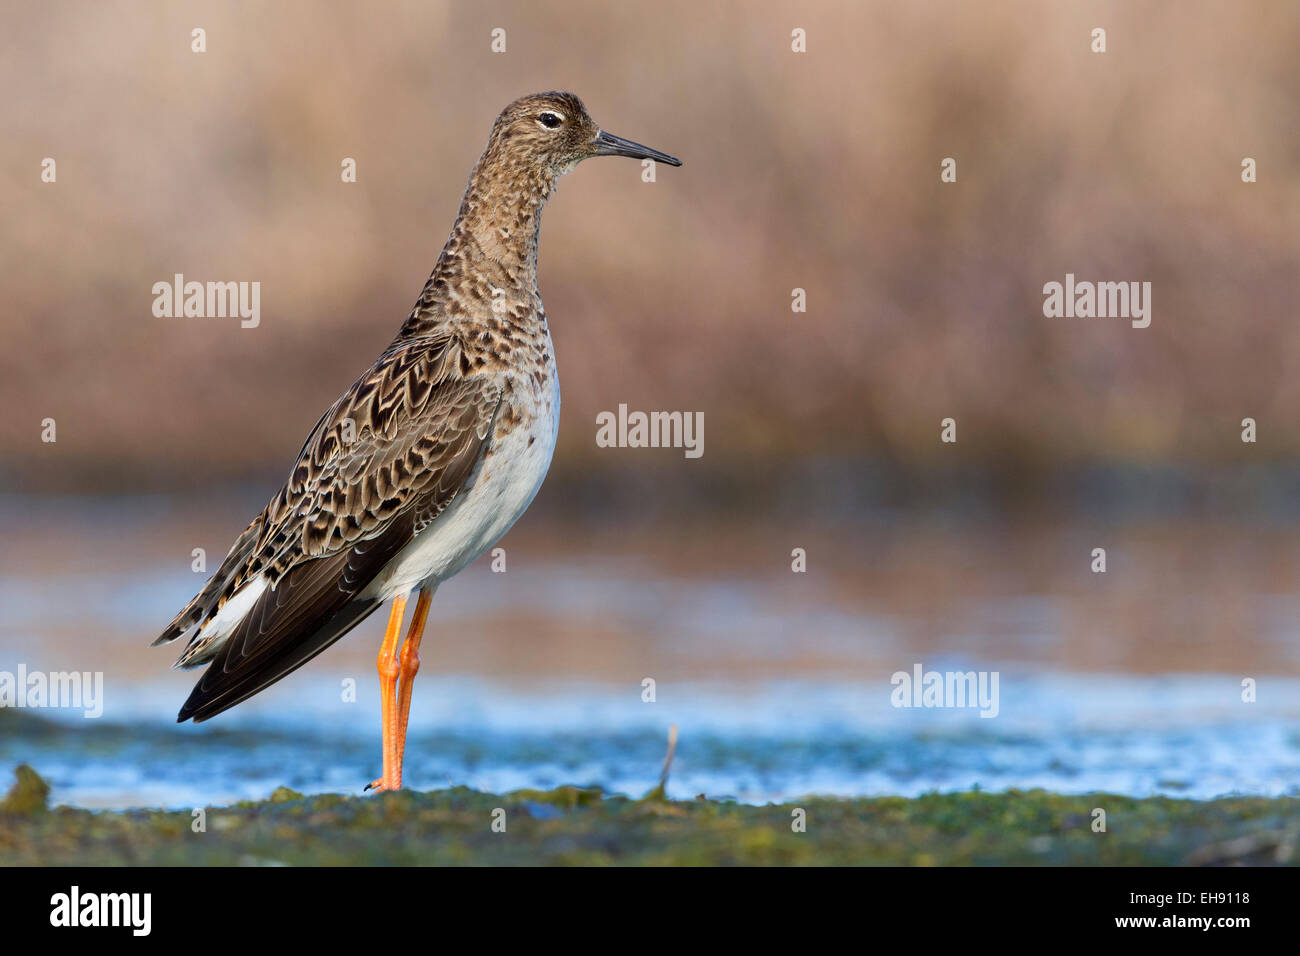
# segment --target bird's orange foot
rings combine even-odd
[[[377,793],[385,791],[389,789],[384,785],[382,778],[373,781],[364,788],[363,792],[368,792],[373,791]]]

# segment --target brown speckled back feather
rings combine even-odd
[[[250,525],[208,585],[176,619],[159,640],[167,640],[211,619],[240,588],[262,574],[271,586],[259,611],[274,607],[285,622],[292,620],[279,585],[292,570],[314,561],[349,556],[360,543],[378,539],[396,523],[409,529],[395,544],[397,551],[446,508],[472,475],[500,403],[501,389],[486,376],[463,372],[464,349],[453,337],[445,334],[396,342],[322,417],[305,442],[287,483]],[[212,659],[211,641],[200,628],[176,664],[192,667]],[[297,586],[297,601],[322,599],[321,590]],[[381,568],[382,564],[350,591],[354,597]],[[287,625],[265,633],[287,633]],[[341,573],[344,565],[328,565]]]

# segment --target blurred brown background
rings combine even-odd
[[[217,3],[66,2],[7,8],[0,22],[4,290],[0,482],[5,489],[103,492],[278,481],[317,415],[391,339],[433,265],[494,115],[514,96],[550,87],[577,91],[602,126],[685,159],[645,185],[634,161],[591,161],[563,181],[543,223],[541,280],[561,364],[566,406],[551,484],[580,489],[610,469],[645,469],[686,486],[787,474],[808,462],[916,476],[982,469],[992,487],[1014,489],[1097,463],[1191,469],[1288,460],[1299,451],[1300,125],[1295,122],[1300,5],[1265,3],[997,3],[654,4]],[[596,449],[594,416],[618,406],[705,412],[705,455]],[[1069,272],[1083,279],[1152,281],[1153,324],[1141,331],[1118,319],[1045,319],[1041,286]],[[151,286],[179,272],[193,280],[261,281],[261,327],[241,330],[237,319],[155,319]],[[959,420],[958,445],[938,442],[940,418]],[[1242,417],[1259,420],[1259,445],[1240,443]],[[958,183],[939,183],[942,158],[957,158]],[[808,314],[791,314],[791,288],[807,289]],[[1089,52],[1092,27],[1107,29],[1108,53]],[[358,183],[340,183],[342,157],[358,160]],[[40,421],[57,419],[58,444],[40,442]],[[807,30],[807,54],[790,52],[791,28]],[[57,184],[39,181],[44,156],[57,159]],[[1256,158],[1259,182],[1241,183],[1240,161]],[[506,28],[508,53],[490,52],[492,28]],[[207,53],[189,51],[193,27],[207,30]]]
[[[1208,795],[1293,789],[1300,765],[1294,680],[1300,673],[1300,132],[1300,4],[1289,2],[656,2],[53,2],[0,9],[0,670],[102,672],[106,723],[126,725],[135,750],[99,753],[92,734],[0,733],[0,769],[27,761],[54,780],[56,799],[94,806],[194,805],[294,789],[351,791],[373,777],[379,701],[373,667],[385,620],[376,614],[310,665],[212,725],[177,733],[173,717],[197,675],[168,669],[179,648],[148,646],[279,485],[316,418],[391,341],[430,272],[495,116],[518,95],[557,87],[578,93],[604,128],[684,159],[645,184],[634,160],[596,159],[565,178],[543,218],[540,276],[565,392],[559,449],[537,501],[503,540],[509,573],[494,573],[488,554],[437,593],[413,713],[410,779],[419,788],[464,782],[495,792],[575,781],[640,795],[658,778],[667,723],[682,726],[675,786],[763,801],[811,792],[900,793],[968,786]],[[935,736],[921,712],[890,708],[891,674],[917,666],[1004,671],[1002,723],[971,716],[957,737]],[[704,413],[704,451],[596,448],[596,415],[620,406]],[[1043,285],[1078,279],[1152,283],[1152,320],[1044,318]],[[154,283],[260,282],[262,319],[154,317]],[[349,677],[369,718],[337,698]],[[1242,680],[1259,681],[1259,705],[1242,703]],[[1242,418],[1257,419],[1258,443],[1241,443]],[[940,421],[958,421],[958,443],[940,442]],[[660,683],[654,708],[640,697],[647,675]],[[1107,53],[1090,52],[1092,28],[1107,30]],[[956,158],[958,182],[939,181],[943,158]],[[343,158],[356,159],[358,182],[339,181]],[[1258,183],[1241,182],[1242,158],[1257,161]],[[43,158],[57,160],[57,183],[41,183]],[[793,288],[806,289],[808,312],[791,313]],[[807,31],[807,53],[790,52],[793,28]],[[57,443],[40,441],[44,418],[57,420]],[[206,53],[190,52],[193,28],[206,30]],[[506,29],[507,53],[491,52],[493,29]],[[308,721],[321,746],[300,749]]]

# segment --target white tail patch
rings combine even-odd
[[[187,668],[205,663],[213,657],[225,641],[250,610],[267,585],[266,577],[260,574],[236,592],[207,623],[203,625],[190,641],[185,650],[174,666]]]

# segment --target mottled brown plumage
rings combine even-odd
[[[178,716],[204,720],[247,698],[313,657],[384,602],[418,588],[430,591],[496,541],[527,506],[549,463],[558,417],[559,393],[550,335],[537,284],[537,253],[541,211],[561,175],[592,155],[630,155],[681,165],[675,159],[602,132],[572,93],[545,93],[521,98],[503,110],[474,169],[449,238],[414,308],[391,345],[323,415],[306,440],[285,484],[241,534],[212,578],[154,643],[189,638],[176,666],[210,665]]]

